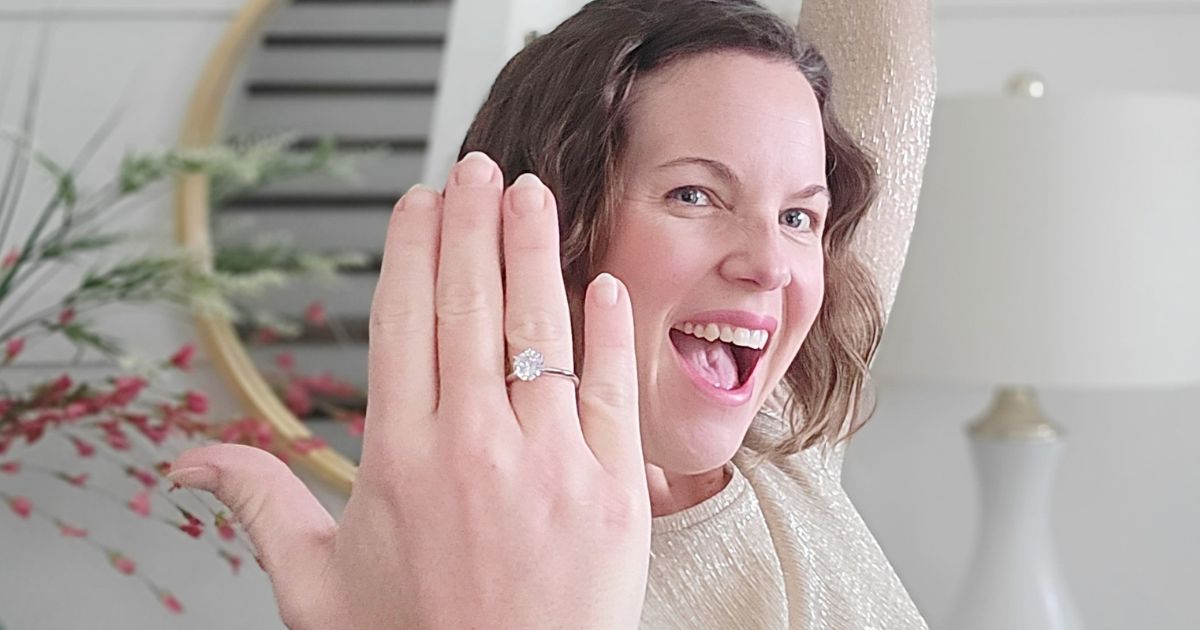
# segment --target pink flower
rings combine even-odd
[[[71,389],[73,382],[69,374],[63,373],[52,382],[51,387],[51,391],[57,394],[61,394],[65,393]]]
[[[292,445],[298,453],[303,455],[328,446],[327,442],[322,438],[318,436],[303,438],[299,438],[292,441]]]
[[[219,552],[220,556],[226,560],[229,563],[234,574],[238,573],[242,563],[241,557],[222,549]]]
[[[75,527],[66,523],[60,521],[58,524],[60,528],[60,533],[64,536],[78,538],[86,538],[88,534],[87,530]]]
[[[323,395],[337,397],[350,397],[355,396],[357,392],[353,386],[343,381],[339,380],[329,373],[325,373],[318,376],[308,376],[297,379],[306,387],[313,392]]]
[[[20,337],[16,337],[9,340],[6,345],[5,352],[5,362],[9,362],[15,359],[22,351],[25,345],[24,338]]]
[[[293,370],[295,366],[295,359],[293,354],[289,352],[282,352],[277,354],[275,360],[277,366],[284,370],[289,372]]]
[[[190,412],[197,414],[203,414],[208,411],[209,403],[207,396],[200,392],[190,390],[185,392],[183,406]]]
[[[221,538],[227,541],[233,541],[236,537],[236,532],[228,520],[223,511],[218,511],[215,517],[214,523],[217,528],[218,534]]]
[[[8,499],[9,506],[16,514],[22,518],[27,518],[31,515],[33,508],[32,502],[28,498],[17,496]]]
[[[82,473],[74,475],[70,475],[65,473],[57,473],[58,478],[77,487],[83,487],[89,478],[89,473]]]
[[[278,332],[273,329],[268,327],[265,327],[258,330],[254,339],[256,343],[265,345],[277,342],[280,338]]]
[[[131,499],[127,505],[133,511],[144,517],[149,517],[151,513],[150,496],[149,490],[142,490]]]
[[[112,566],[125,575],[132,575],[136,570],[136,564],[130,559],[118,552],[109,551],[109,559]]]
[[[15,474],[19,472],[20,468],[20,462],[16,461],[10,461],[8,462],[0,463],[0,472],[8,474]]]
[[[169,428],[165,422],[157,426],[152,426],[148,423],[136,425],[141,433],[154,444],[159,445],[164,443],[169,434]]]
[[[294,414],[299,417],[305,416],[311,412],[313,407],[312,401],[309,393],[306,387],[300,382],[293,382],[288,385],[283,397],[283,401],[289,410]]]
[[[80,457],[88,458],[93,456],[96,450],[94,446],[80,438],[71,435],[71,440],[74,444]]]
[[[327,323],[327,315],[324,305],[319,301],[313,301],[306,309],[304,318],[307,323],[314,327],[324,327]]]
[[[273,434],[270,424],[260,419],[252,417],[247,417],[240,420],[229,423],[222,428],[219,437],[221,441],[231,443],[242,443],[268,450],[272,441]]]
[[[181,370],[186,371],[190,369],[193,356],[195,352],[195,348],[193,344],[188,343],[180,347],[170,358],[170,363],[177,368]]]
[[[180,511],[188,522],[179,525],[179,529],[190,535],[194,538],[198,538],[202,535],[204,528],[203,522],[198,519],[190,513],[180,507]]]
[[[139,396],[142,389],[146,386],[147,382],[140,377],[122,376],[114,379],[114,384],[115,388],[110,397],[110,402],[115,405],[120,406],[124,406],[131,402]]]
[[[48,417],[40,417],[32,421],[20,424],[18,427],[25,437],[27,444],[32,444],[36,442],[43,436],[47,422],[51,419]]]
[[[58,324],[61,326],[67,326],[75,320],[76,313],[74,308],[68,306],[59,313],[58,320]]]
[[[173,613],[180,614],[183,612],[183,608],[180,602],[172,595],[164,591],[160,593],[160,597],[161,601],[166,608]]]
[[[130,466],[125,469],[127,474],[134,477],[142,484],[144,488],[149,489],[154,488],[158,482],[158,478],[149,472],[148,471],[131,466]]]
[[[21,252],[20,247],[14,247],[5,255],[0,263],[0,270],[6,270],[13,267],[20,256]]]
[[[354,412],[348,419],[347,431],[351,436],[360,437],[365,433],[365,416]]]
[[[119,431],[106,433],[105,438],[106,443],[113,449],[119,451],[125,451],[130,450],[131,444],[126,433]]]

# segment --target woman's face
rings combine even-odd
[[[600,268],[621,278],[631,293],[635,320],[643,446],[647,462],[678,474],[698,474],[722,466],[736,452],[756,412],[795,357],[822,304],[824,288],[822,236],[830,200],[826,190],[824,137],[818,101],[805,77],[793,65],[725,51],[688,58],[651,75],[635,86],[627,149],[621,168],[625,184],[612,241]]]

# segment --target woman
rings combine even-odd
[[[808,0],[801,15],[802,36],[751,0],[597,0],[509,60],[472,125],[444,192],[414,186],[395,207],[372,311],[369,405],[360,473],[341,522],[336,524],[285,466],[258,450],[230,445],[208,446],[180,455],[170,476],[180,484],[214,491],[245,523],[272,580],[284,621],[292,628],[925,628],[925,623],[840,486],[840,452],[865,417],[863,389],[906,247],[927,139],[933,80],[925,2]],[[807,41],[822,45],[839,67],[847,131],[833,114],[826,61]],[[868,242],[881,256],[862,262],[851,243],[866,225]],[[876,168],[855,137],[882,157]],[[539,375],[531,357],[542,359],[548,371]]]

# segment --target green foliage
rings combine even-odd
[[[39,206],[21,199],[22,178],[7,177],[0,182],[0,242],[5,242],[14,214],[34,215],[33,227],[16,238],[18,245],[0,254],[0,343],[37,334],[59,334],[79,349],[91,349],[113,358],[121,357],[121,342],[98,331],[88,321],[74,317],[109,305],[124,303],[170,302],[202,312],[222,314],[236,320],[271,321],[282,330],[289,328],[281,318],[243,312],[230,301],[234,296],[308,276],[331,276],[340,266],[362,264],[362,255],[309,253],[280,242],[217,249],[212,266],[199,263],[178,251],[127,256],[115,262],[86,270],[76,284],[64,288],[59,283],[57,305],[34,313],[21,313],[17,322],[18,309],[42,292],[56,287],[44,280],[65,266],[72,266],[129,248],[132,236],[108,228],[118,212],[147,196],[154,187],[184,175],[203,174],[210,179],[210,202],[216,205],[277,181],[316,172],[348,177],[352,173],[353,159],[338,153],[332,139],[322,139],[310,150],[292,150],[293,137],[284,135],[205,148],[176,148],[153,152],[132,152],[123,157],[113,179],[93,191],[79,190],[77,172],[40,152],[31,139],[18,132],[0,129],[0,141],[7,141],[13,149],[10,167],[35,165],[53,183],[53,194]],[[71,309],[71,321],[61,321],[65,310]]]

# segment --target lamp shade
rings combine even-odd
[[[1184,96],[1117,94],[1042,98],[1003,96],[939,98],[933,121],[932,140],[916,222],[895,303],[872,370],[881,381],[974,384],[1018,384],[1065,388],[1166,387],[1200,383],[1200,100]]]

